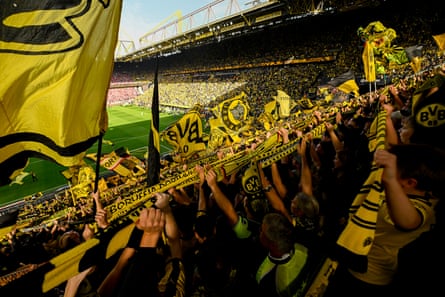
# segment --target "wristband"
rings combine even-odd
[[[262,189],[264,192],[268,192],[272,189],[272,185],[270,184],[268,185]]]

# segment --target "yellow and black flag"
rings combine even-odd
[[[158,61],[157,59],[154,80],[154,85],[152,102],[151,109],[151,127],[149,135],[148,144],[148,158],[147,162],[148,170],[147,182],[149,186],[156,185],[160,180],[160,150],[159,127],[159,101],[158,78]]]
[[[206,150],[207,146],[204,140],[202,121],[200,111],[202,106],[196,105],[186,113],[177,121],[165,129],[161,133],[161,138],[171,145],[177,153],[179,153],[182,157],[186,158],[196,152]]]
[[[407,47],[404,49],[408,58],[410,62],[410,65],[415,73],[419,72],[421,70],[422,58],[422,54],[423,46],[421,45],[415,45],[413,46]]]
[[[208,146],[211,150],[219,146],[225,144],[230,144],[241,141],[240,132],[247,129],[249,126],[249,115],[250,107],[247,100],[247,96],[243,91],[241,94],[225,100],[220,103],[212,109],[215,118],[209,120],[210,128],[210,134]]]
[[[0,163],[0,181],[5,183],[16,169],[25,167],[28,157],[44,158],[68,167],[78,163],[83,159],[85,151],[97,141],[101,132],[106,129],[106,100],[113,67],[114,53],[117,41],[122,1],[92,1],[88,0],[70,1],[44,1],[20,1],[21,5],[1,4],[0,63],[0,76],[2,80],[0,87]]]
[[[368,82],[372,82],[376,81],[376,73],[375,64],[374,51],[372,43],[366,41],[362,55],[362,59],[364,68],[364,72],[366,79]]]
[[[339,90],[347,94],[353,93],[355,97],[359,97],[359,87],[356,82],[354,72],[350,70],[334,78],[327,83],[329,85],[333,87],[335,87]]]

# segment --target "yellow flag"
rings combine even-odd
[[[351,93],[352,92],[357,98],[359,95],[359,87],[356,82],[355,80],[350,80],[346,81],[338,87],[339,90],[347,94]]]
[[[375,63],[373,47],[369,42],[366,42],[362,56],[363,63],[365,76],[367,81],[370,82],[374,82],[376,79]]]
[[[414,57],[412,61],[410,62],[410,66],[411,66],[414,72],[415,73],[416,73],[420,72],[421,68],[422,60],[424,60],[420,57]]]
[[[264,111],[269,114],[275,114],[276,104],[277,103],[276,100],[274,100],[269,102],[264,105]]]
[[[440,51],[441,49],[441,51],[445,50],[445,33],[443,33],[441,34],[433,35],[433,39],[434,39]]]
[[[225,142],[227,145],[241,140],[239,133],[249,127],[248,118],[250,107],[247,101],[247,96],[243,91],[241,94],[232,98],[223,101],[212,109],[213,114],[216,115],[214,119],[209,120],[210,128],[210,133],[208,147],[212,149],[220,145]]]
[[[290,116],[290,111],[296,104],[297,103],[293,102],[288,94],[281,90],[277,90],[277,96],[274,96],[274,98],[277,102],[279,105],[279,117],[281,118],[285,118]]]
[[[188,157],[195,152],[205,150],[206,148],[206,144],[203,139],[203,131],[202,122],[199,110],[201,106],[197,106],[189,111],[179,120],[162,131],[161,134],[162,139],[169,143],[174,149],[184,157]]]
[[[261,182],[256,162],[252,161],[247,169],[245,170],[241,180],[243,189],[246,194],[247,194],[249,198],[256,198],[261,196],[262,190]]]
[[[2,6],[2,34],[0,34],[0,76],[2,80],[0,88],[0,171],[2,175],[7,174],[22,161],[30,157],[40,157],[48,159],[67,167],[78,164],[83,158],[85,151],[90,148],[106,128],[106,99],[113,66],[114,54],[117,38],[122,4],[121,0],[111,1],[94,1],[80,0],[62,5],[57,1],[51,2],[31,1],[26,5]]]
[[[144,175],[147,172],[144,168],[144,164],[141,160],[134,156],[126,152],[121,151],[122,148],[120,148],[115,151],[102,155],[100,161],[100,165],[108,169],[117,173],[121,176],[128,177],[136,177]],[[88,154],[87,156],[96,162],[96,155]]]
[[[346,72],[332,79],[332,80],[328,82],[328,85],[332,86],[345,93],[348,94],[352,92],[357,98],[359,95],[359,87],[356,82],[354,72],[350,70]]]

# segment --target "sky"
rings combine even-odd
[[[119,34],[119,40],[129,40],[134,41],[136,48],[139,48],[139,38],[147,33],[161,24],[167,24],[172,21],[174,21],[179,14],[183,16],[195,11],[215,1],[213,0],[130,0],[123,0],[123,4],[121,16],[121,20]],[[251,7],[251,5],[246,3],[252,2],[252,0],[236,0],[241,10]],[[220,7],[223,9],[227,8],[231,0],[227,0],[213,7],[216,9]]]

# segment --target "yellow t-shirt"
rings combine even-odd
[[[437,200],[431,200],[429,204],[423,200],[419,199],[410,199],[423,218],[423,223],[416,230],[406,231],[396,228],[389,215],[387,205],[384,201],[378,212],[374,242],[368,254],[368,267],[367,272],[361,273],[350,270],[350,273],[358,279],[371,284],[380,285],[386,285],[390,284],[397,269],[397,258],[399,249],[416,239],[422,233],[430,230],[431,225],[435,223],[434,204]]]

